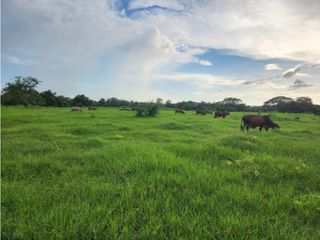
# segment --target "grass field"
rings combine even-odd
[[[243,113],[233,113],[225,119],[214,119],[211,115],[197,116],[192,112],[182,115],[174,115],[173,111],[162,109],[158,117],[137,119],[132,112],[125,112],[109,108],[101,108],[97,111],[71,112],[66,108],[42,108],[26,109],[22,107],[2,107],[2,170],[1,196],[2,206],[2,239],[193,239],[320,239],[320,119],[309,114],[271,114],[271,119],[281,125],[280,129],[260,132],[256,129],[249,132],[240,132],[240,120]]]

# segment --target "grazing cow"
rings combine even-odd
[[[196,115],[205,115],[206,114],[206,110],[196,109],[195,112],[196,110]]]
[[[127,107],[122,107],[118,110],[123,111],[133,111],[133,108]]]
[[[185,114],[185,111],[181,109],[175,109],[175,114],[179,113],[184,114]]]
[[[242,117],[242,119],[240,128],[243,132],[244,131],[245,127],[248,132],[250,127],[251,128],[255,129],[257,127],[259,127],[259,131],[261,131],[264,127],[267,132],[269,128],[275,129],[273,128],[280,128],[280,126],[272,121],[269,116],[255,115],[246,115]]]
[[[226,111],[216,111],[214,114],[214,118],[220,117],[224,118],[228,115],[230,115],[230,113]]]
[[[97,110],[97,107],[93,106],[89,106],[88,109],[89,110]]]
[[[71,112],[82,112],[82,111],[81,107],[71,107]]]

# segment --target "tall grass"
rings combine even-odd
[[[18,107],[2,108],[2,190],[1,234],[3,239],[320,239],[320,169],[319,165],[320,119],[306,114],[284,114],[272,113],[271,118],[281,125],[280,129],[261,132],[254,130],[248,133],[239,131],[241,113],[233,113],[225,119],[214,119],[211,115],[197,116],[192,112],[176,116],[172,110],[162,109],[159,116],[152,118],[136,118],[134,113],[110,108],[101,108],[97,111],[71,112],[67,109],[53,108],[26,109]]]

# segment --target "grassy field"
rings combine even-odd
[[[101,108],[96,111],[72,112],[65,108],[40,108],[28,109],[17,107],[2,107],[2,170],[1,196],[2,206],[2,239],[202,239],[320,239],[320,119],[308,114],[271,114],[271,118],[280,125],[280,129],[260,132],[256,129],[248,132],[240,132],[240,120],[243,113],[233,113],[225,119],[214,119],[211,115],[197,116],[192,112],[182,115],[174,115],[173,111],[162,109],[158,117],[137,119],[132,112],[125,112],[109,108]]]

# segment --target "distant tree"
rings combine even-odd
[[[165,103],[165,106],[168,107],[172,107],[172,105],[171,100],[167,100]]]
[[[156,104],[161,105],[163,104],[163,99],[159,98],[156,99]]]
[[[105,106],[106,102],[104,98],[101,98],[97,103],[98,106]]]
[[[214,104],[214,108],[218,110],[236,111],[244,111],[246,110],[246,106],[241,99],[237,98],[227,97],[229,98],[224,98],[224,100],[216,103]]]
[[[8,82],[2,91],[2,104],[9,105],[15,105],[22,104],[26,107],[27,107],[32,104],[33,105],[39,105],[43,104],[43,100],[39,93],[36,89],[36,86],[41,82],[35,78],[31,77],[27,77],[17,76],[18,77],[14,77],[14,79],[12,82]]]
[[[225,99],[221,102],[224,104],[235,105],[243,104],[242,100],[237,98],[227,97],[229,98],[223,98]]]
[[[56,97],[56,93],[55,93],[50,90],[46,90],[48,91],[41,92],[40,94],[43,99],[45,105],[48,106],[56,106],[60,105],[58,103],[58,98]]]
[[[84,95],[83,94],[75,96],[73,100],[72,101],[72,105],[77,106],[88,106],[92,105],[92,100],[91,100],[87,97]]]
[[[295,102],[296,102],[301,113],[302,112],[312,112],[314,108],[312,101],[312,99],[308,97],[298,97]]]
[[[118,99],[114,97],[107,99],[106,102],[106,106],[115,107],[125,106],[129,106],[130,104],[130,102],[125,100]]]
[[[60,107],[67,107],[71,106],[72,102],[72,99],[68,98],[69,97],[65,97],[61,95],[56,97],[57,101],[57,105]]]
[[[279,96],[272,98],[265,102],[264,101],[263,108],[266,111],[275,111],[284,112],[289,111],[287,106],[291,106],[292,107],[294,103],[294,99],[288,97],[282,96]]]

